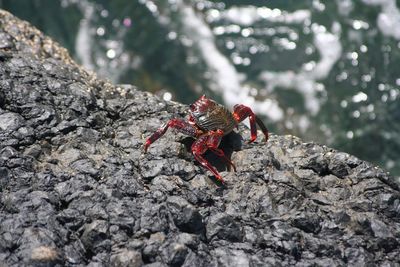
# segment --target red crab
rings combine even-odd
[[[190,105],[189,116],[188,121],[176,118],[170,120],[150,136],[146,141],[144,145],[144,151],[147,152],[148,147],[165,133],[169,127],[173,128],[196,139],[191,148],[192,153],[197,161],[203,166],[214,174],[218,181],[224,182],[217,170],[202,156],[206,151],[210,150],[220,157],[236,171],[235,167],[231,160],[224,154],[223,150],[219,149],[218,147],[223,136],[231,132],[241,122],[249,116],[251,137],[249,143],[253,142],[257,136],[256,122],[266,137],[265,141],[268,141],[268,130],[261,120],[257,117],[249,107],[239,104],[234,106],[234,111],[230,112],[227,108],[219,104],[203,95],[197,101]]]

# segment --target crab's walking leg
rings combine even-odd
[[[236,172],[236,167],[232,161],[227,157],[223,151],[224,150],[222,150],[218,148],[210,148],[210,150],[218,156],[222,158],[228,166],[232,166],[235,172]]]
[[[144,150],[146,153],[149,146],[163,135],[164,135],[168,128],[170,127],[175,129],[187,135],[194,137],[196,137],[197,133],[198,130],[187,122],[181,119],[180,119],[174,118],[176,119],[172,119],[165,124],[161,127],[148,138],[147,139],[144,145]]]
[[[218,156],[222,158],[228,166],[231,165],[236,173],[236,168],[232,161],[229,158],[228,159],[223,151],[224,150],[219,149],[218,147],[220,143],[222,137],[224,133],[220,130],[216,130],[218,131],[213,131],[211,132],[207,141],[207,145],[210,150]]]
[[[221,176],[218,172],[203,156],[204,153],[209,149],[213,150],[217,149],[223,135],[223,133],[220,129],[216,131],[211,131],[208,133],[199,137],[193,144],[191,148],[193,154],[196,160],[202,164],[202,166],[212,172],[219,181],[224,182]]]
[[[244,105],[239,104],[234,106],[234,110],[233,115],[236,120],[238,123],[249,117],[250,125],[251,139],[250,137],[249,143],[253,142],[256,139],[257,135],[256,123],[258,124],[265,136],[265,142],[266,140],[267,142],[269,133],[268,130],[264,124],[253,112],[250,108]]]

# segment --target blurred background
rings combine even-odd
[[[395,176],[400,175],[400,0],[268,0],[226,0],[222,1],[182,0],[0,0],[0,7],[31,23],[66,47],[79,63],[116,83],[134,84],[140,89],[152,92],[167,100],[173,100],[188,104],[205,94],[230,107],[237,103],[249,105],[261,116],[272,132],[282,135],[287,134],[297,135],[307,141],[315,141],[355,155],[383,167]]]

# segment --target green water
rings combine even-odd
[[[295,134],[308,141],[316,141],[350,153],[383,167],[396,176],[400,176],[400,106],[399,102],[400,86],[400,3],[394,0],[258,1],[180,1],[176,0],[154,1],[145,0],[135,1],[122,0],[108,1],[39,0],[35,1],[13,0],[2,0],[0,7],[30,22],[68,48],[75,59],[105,77],[119,83],[130,83],[159,95],[166,100],[171,99],[189,104],[204,93],[229,106],[238,103],[244,103],[252,107],[263,119],[272,131],[278,134]]]

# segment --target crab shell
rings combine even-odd
[[[203,95],[202,97],[192,104],[190,106],[190,115],[189,122],[204,131],[209,131],[222,130],[225,135],[229,133],[237,126],[237,122],[234,117],[231,111],[230,111],[225,107],[219,104]]]

